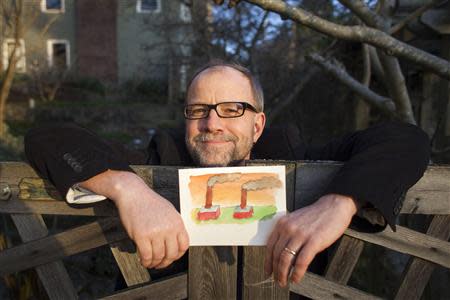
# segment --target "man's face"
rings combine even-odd
[[[220,118],[212,108],[207,118],[194,120],[186,120],[186,132],[185,139],[188,150],[195,163],[200,166],[219,166],[240,165],[244,159],[250,159],[250,152],[253,145],[261,135],[265,124],[265,113],[256,113],[247,109],[242,117],[232,118]],[[249,79],[244,74],[230,67],[214,67],[201,72],[193,81],[188,91],[186,104],[214,104],[222,102],[246,102],[256,107],[256,102],[253,95]]]

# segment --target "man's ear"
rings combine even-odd
[[[261,136],[265,126],[266,118],[265,114],[262,112],[255,114],[255,120],[254,127],[253,142],[255,143],[257,142],[260,136]]]

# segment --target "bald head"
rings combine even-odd
[[[258,81],[247,68],[235,63],[230,63],[219,60],[213,60],[206,65],[199,69],[194,75],[188,85],[188,97],[192,86],[199,76],[202,75],[202,77],[205,75],[211,74],[211,71],[221,73],[222,76],[227,76],[227,72],[229,74],[237,72],[244,76],[245,81],[249,84],[252,94],[252,99],[254,99],[255,106],[258,111],[262,112],[264,109],[264,97],[262,89]]]

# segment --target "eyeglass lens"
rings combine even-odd
[[[244,104],[237,102],[226,102],[222,103],[219,103],[215,105],[200,104],[188,105],[185,110],[185,114],[187,118],[197,119],[202,118],[206,118],[209,114],[211,109],[215,109],[219,117],[229,118],[242,116],[244,112]]]

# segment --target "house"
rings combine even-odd
[[[18,52],[20,56],[16,72],[28,73],[34,68],[57,68],[68,69],[83,77],[92,77],[111,84],[121,84],[130,80],[159,80],[170,82],[175,93],[182,93],[185,89],[192,47],[196,39],[193,28],[191,9],[185,0],[29,0],[24,0],[24,12],[22,17],[24,25],[24,33],[20,41]],[[2,67],[6,70],[9,56],[15,44],[11,30],[3,29],[2,48]],[[208,5],[206,1],[198,0],[197,5]]]

